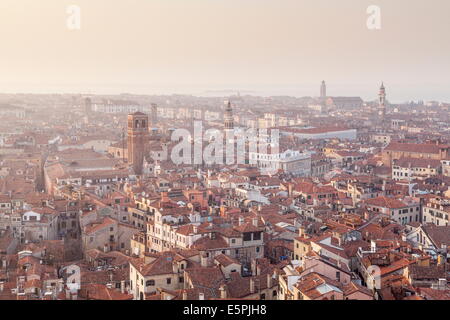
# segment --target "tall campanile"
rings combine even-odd
[[[136,112],[128,115],[128,141],[127,145],[128,151],[128,161],[133,167],[135,174],[142,174],[143,165],[145,152],[146,150],[146,145],[148,141],[149,127],[149,123],[148,115],[140,112]]]
[[[224,102],[225,106],[224,121],[224,126],[225,130],[233,130],[234,128],[234,123],[233,112],[231,104],[231,102],[227,100],[227,101]]]
[[[320,89],[320,98],[326,98],[327,96],[326,89],[326,85],[325,81],[322,81]]]

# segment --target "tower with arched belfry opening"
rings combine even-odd
[[[136,112],[128,115],[128,141],[127,145],[128,153],[128,160],[129,164],[133,167],[135,174],[142,174],[144,158],[148,141],[149,129],[149,119],[148,115],[140,112]]]

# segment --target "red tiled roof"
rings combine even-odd
[[[382,196],[375,198],[366,200],[365,202],[370,205],[378,207],[393,209],[397,209],[407,207],[407,205],[403,202],[397,199]]]
[[[408,152],[415,153],[422,153],[439,154],[440,150],[441,149],[450,147],[446,145],[428,144],[420,144],[404,143],[392,142],[383,150],[392,151]]]

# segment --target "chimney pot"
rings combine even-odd
[[[226,285],[221,285],[219,289],[220,291],[221,300],[222,299],[227,299],[227,296]]]
[[[300,226],[299,229],[299,237],[303,237],[304,235],[304,231],[305,231],[303,226]]]
[[[201,266],[204,267],[208,267],[208,257],[205,255],[207,254],[203,254],[201,257]]]

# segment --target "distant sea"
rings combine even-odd
[[[177,94],[210,97],[224,97],[237,94],[259,96],[291,96],[296,97],[319,96],[320,84],[260,85],[256,86],[248,85],[218,85],[214,86],[208,85],[151,85],[109,84],[105,85],[99,84],[51,84],[47,85],[41,84],[8,84],[0,83],[0,93],[48,93],[87,94],[119,94],[124,93],[150,95],[168,95]],[[392,103],[401,103],[420,100],[431,101],[450,102],[450,91],[443,85],[402,85],[385,82],[388,100]],[[372,84],[341,84],[327,83],[327,96],[359,96],[366,101],[371,101],[377,99],[380,83],[376,82]]]

